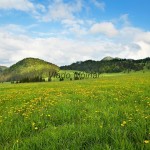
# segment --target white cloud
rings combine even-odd
[[[80,12],[82,8],[82,4],[81,0],[76,0],[74,4],[73,2],[71,3],[65,3],[61,0],[57,0],[53,1],[53,3],[49,5],[48,11],[46,15],[43,17],[43,21],[60,21],[66,19],[67,19],[71,20],[75,18],[74,13]]]
[[[94,37],[89,39],[79,38],[81,39],[57,38],[50,37],[48,38],[33,38],[29,36],[11,34],[5,31],[1,31],[0,36],[0,60],[0,65],[10,65],[24,58],[29,57],[34,57],[43,59],[49,61],[58,65],[62,65],[69,64],[76,61],[83,60],[92,59],[99,60],[106,56],[118,57],[125,58],[132,58],[136,59],[143,58],[150,56],[150,33],[141,30],[137,28],[124,28],[120,30],[117,36],[114,40],[111,38],[102,39]],[[131,32],[132,36],[128,38],[128,33]],[[125,36],[126,38],[126,42],[122,41]]]
[[[150,44],[150,32],[147,32],[145,33],[141,31],[135,38],[136,41],[142,41],[148,44]]]
[[[39,20],[42,21],[58,21],[62,25],[61,29],[56,27],[51,33],[47,32],[38,31],[33,27],[41,25],[35,24],[26,27],[19,25],[11,24],[11,23],[4,26],[0,25],[0,65],[10,65],[26,57],[37,57],[49,61],[58,65],[62,65],[69,64],[76,61],[83,60],[92,59],[99,60],[106,56],[118,57],[125,58],[132,58],[136,59],[143,58],[150,56],[150,31],[143,31],[142,29],[133,27],[130,23],[128,18],[128,14],[124,14],[118,19],[114,20],[114,22],[108,21],[98,23],[92,20],[81,19],[78,15],[86,6],[83,5],[83,1],[85,5],[85,1],[81,0],[70,1],[66,2],[62,0],[51,0],[48,6],[46,7],[40,4],[33,3],[33,0],[0,0],[0,9],[9,10],[14,9],[27,12],[31,14]],[[91,0],[95,6],[103,10],[105,9],[105,4],[101,1],[95,0]],[[121,28],[116,28],[116,23]]]
[[[146,31],[144,31],[139,28],[131,27],[131,26],[129,27],[125,27],[120,30],[117,39],[116,37],[116,42],[121,43],[125,45],[126,45],[123,50],[127,52],[124,56],[128,58],[140,59],[141,58],[150,57],[150,32]]]
[[[44,5],[37,3],[36,4],[31,2],[29,1],[31,0],[0,0],[0,10],[8,10],[6,11],[11,10],[17,10],[25,12],[34,17],[38,20],[40,20],[42,13],[45,13],[46,11],[46,9]]]
[[[91,28],[91,33],[96,34],[100,34],[100,33],[104,34],[109,37],[112,37],[117,35],[118,33],[118,31],[115,27],[111,22],[101,22],[103,23],[98,23],[94,24]]]
[[[76,61],[90,59],[99,60],[106,56],[137,59],[144,58],[150,56],[150,32],[141,30],[142,29],[131,26],[124,26],[120,29],[117,30],[112,22],[93,23],[93,22],[85,21],[77,19],[64,19],[60,22],[66,27],[62,32],[67,32],[66,29],[73,32],[82,37],[76,37],[72,38],[69,34],[68,39],[65,34],[61,37],[59,32],[59,36],[55,36],[55,33],[43,32],[36,32],[36,37],[27,36],[30,31],[28,29],[32,28],[38,24],[34,24],[30,26],[24,27],[17,25],[13,24],[9,24],[3,27],[2,25],[0,28],[0,65],[10,65],[26,57],[35,57],[43,59],[49,61],[58,65],[64,65],[69,64]],[[88,25],[84,23],[89,22]],[[87,35],[83,37],[82,35]]]
[[[14,9],[24,11],[32,11],[30,10],[35,11],[35,7],[34,7],[33,3],[32,3],[28,0],[1,0],[0,3],[0,9],[6,9],[6,10],[10,9]]]
[[[25,34],[26,33],[26,29],[25,31],[24,27],[14,24],[8,24],[4,26],[0,26],[0,32],[6,31],[7,32],[18,34]]]
[[[106,9],[105,8],[105,3],[104,2],[100,2],[97,0],[91,0],[95,6],[102,10]]]
[[[87,34],[87,29],[86,28],[85,21],[77,19],[71,19],[73,20],[67,19],[63,20],[61,21],[63,22],[61,22],[65,29],[68,33],[69,35],[70,33],[74,35],[79,36]]]

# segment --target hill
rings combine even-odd
[[[90,60],[84,61],[80,61],[80,63],[77,62],[67,66],[61,66],[60,68],[64,70],[76,70],[90,72],[108,73],[126,72],[133,71],[138,71],[146,69],[150,69],[150,58],[141,59],[137,60],[129,59],[124,59],[118,58],[106,57],[99,61]]]
[[[110,56],[106,56],[108,57],[104,57],[101,61],[107,61],[116,59],[117,60],[122,60],[122,58],[114,57],[116,58],[114,58]]]
[[[1,80],[8,81],[13,81],[27,80],[38,80],[39,78],[42,79],[42,77],[49,76],[50,73],[51,75],[51,72],[57,72],[59,69],[60,68],[56,65],[45,61],[37,58],[26,58],[22,60],[13,65],[5,70],[4,71],[1,76]]]
[[[5,66],[0,66],[0,73],[1,73],[6,69],[8,68]]]
[[[115,58],[108,56],[106,58],[105,56],[102,60],[106,61],[109,60],[113,60]]]

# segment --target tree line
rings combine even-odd
[[[150,58],[147,58],[138,60],[126,59],[121,59],[105,60],[98,61],[90,60],[78,62],[72,64],[67,66],[61,66],[60,69],[65,70],[75,70],[89,72],[107,73],[116,73],[123,72],[138,71],[146,69],[150,70]]]

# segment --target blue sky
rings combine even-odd
[[[0,3],[0,65],[5,65],[9,66],[21,59],[28,57],[37,57],[49,61],[58,65],[66,65],[80,60],[83,61],[89,59],[99,60],[106,56],[138,59],[148,57],[150,56],[150,20],[149,16],[150,12],[149,8],[150,4],[150,0],[82,0],[12,0],[1,0]]]

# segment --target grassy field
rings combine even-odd
[[[64,78],[64,81],[70,81],[71,78],[73,81],[75,76],[76,78],[75,72],[80,73],[82,74],[77,77],[80,77],[86,79],[97,78],[105,76],[114,76],[118,75],[116,76],[120,75],[124,75],[126,73],[116,73],[118,74],[114,73],[104,73],[100,74],[98,73],[94,74],[93,72],[93,74],[80,71],[72,70],[60,70],[58,73],[61,78]],[[60,81],[60,78],[57,76],[51,78],[52,80],[52,82],[59,81]],[[48,78],[45,78],[46,81],[48,81]]]
[[[150,147],[150,82],[150,73],[133,73],[116,76],[103,76],[98,79],[93,79],[77,81],[71,81],[44,83],[12,84],[0,84],[0,150],[148,150]]]

